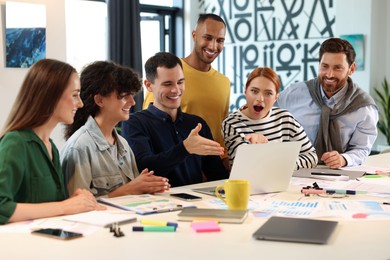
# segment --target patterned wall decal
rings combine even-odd
[[[278,74],[282,83],[281,90],[288,86],[292,83],[309,79],[317,76],[319,47],[323,40],[334,36],[335,16],[335,8],[332,0],[240,0],[198,0],[200,12],[218,14],[225,20],[227,27],[225,49],[213,66],[230,78],[231,82],[231,101],[230,112],[234,111],[245,103],[245,97],[243,91],[247,76],[254,68],[264,66],[273,68]]]

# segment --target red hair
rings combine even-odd
[[[264,77],[268,79],[272,82],[274,83],[276,89],[276,93],[280,92],[279,91],[280,85],[280,81],[278,76],[273,69],[266,67],[261,68],[261,67],[253,70],[249,75],[247,79],[245,90],[246,88],[247,90],[248,86],[253,79],[257,77]]]

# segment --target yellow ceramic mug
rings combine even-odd
[[[250,192],[250,184],[248,180],[228,180],[222,185],[217,186],[215,191],[218,198],[222,200],[228,207],[229,209],[236,210],[246,210],[248,205],[249,198]],[[219,192],[220,189],[223,189],[225,192],[225,198],[223,198]]]

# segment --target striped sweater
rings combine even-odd
[[[240,110],[230,114],[225,119],[222,124],[222,131],[224,138],[225,146],[228,151],[230,166],[232,166],[236,151],[238,146],[248,143],[243,138],[244,135],[254,133],[258,133],[262,134],[267,138],[269,142],[303,141],[300,153],[296,165],[296,169],[305,168],[312,168],[317,165],[318,159],[315,149],[306,134],[303,128],[288,111],[277,107],[273,107],[268,115],[264,118],[257,120],[253,120],[244,115]]]

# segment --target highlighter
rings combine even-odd
[[[133,226],[133,231],[138,232],[174,232],[176,231],[176,227],[172,226]]]
[[[142,222],[140,223],[144,225],[155,226],[171,226],[175,227],[175,230],[178,226],[178,224],[173,222],[162,221],[147,219],[143,219],[139,222]]]

